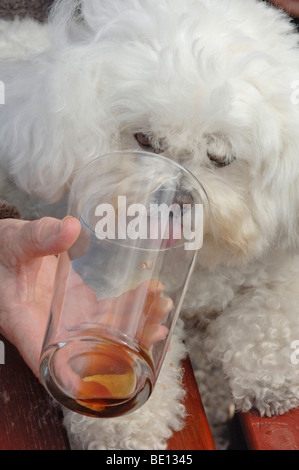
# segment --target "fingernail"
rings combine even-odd
[[[59,222],[55,225],[54,232],[55,236],[56,235],[60,233],[62,229],[63,225],[63,220]]]
[[[64,219],[57,223],[54,230],[55,234],[59,234],[62,231],[63,227],[64,221],[69,218],[73,218],[70,216],[66,216]]]

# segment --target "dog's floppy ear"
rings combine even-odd
[[[0,111],[0,156],[2,165],[16,185],[30,194],[37,195],[50,202],[56,202],[67,192],[75,174],[85,162],[111,151],[113,138],[113,148],[117,148],[118,134],[112,114],[112,104],[108,97],[103,103],[103,92],[109,84],[110,74],[103,72],[103,62],[109,63],[110,58],[109,51],[99,36],[116,13],[121,17],[118,8],[127,6],[120,1],[96,0],[81,1],[77,0],[56,0],[50,14],[49,23],[46,27],[48,47],[36,55],[26,56],[20,59],[0,62],[0,77],[5,85],[6,102]]]
[[[108,151],[110,134],[109,120],[104,111],[100,98],[101,94],[100,85],[97,81],[98,72],[95,57],[90,57],[84,49],[74,48],[70,51],[57,53],[50,51],[33,58],[8,63],[0,63],[0,74],[5,84],[6,102],[0,113],[0,147],[1,163],[17,186],[31,194],[35,194],[49,201],[58,200],[70,184],[74,171],[86,161]]]
[[[263,190],[267,197],[267,203],[265,207],[268,213],[264,220],[273,218],[273,243],[283,249],[298,251],[299,247],[299,135],[298,131],[299,125],[299,81],[295,78],[299,76],[299,51],[294,48],[286,56],[281,58],[281,78],[277,84],[275,75],[270,82],[273,92],[268,95],[267,104],[270,111],[269,117],[264,124],[264,128],[269,127],[264,139],[262,132],[261,139],[264,145],[265,153],[263,165],[263,174],[262,178]],[[291,57],[294,63],[290,65]],[[276,82],[276,89],[273,87]],[[275,228],[274,221],[277,225]]]
[[[281,163],[277,169],[276,184],[276,193],[275,202],[279,208],[281,220],[281,229],[279,235],[279,245],[288,249],[294,250],[298,253],[299,245],[299,139],[296,134],[299,131],[294,129],[294,133],[287,136],[287,140],[284,144],[281,151]],[[299,125],[299,112],[297,118],[297,130]]]
[[[0,152],[1,164],[17,186],[30,194],[37,195],[50,202],[58,201],[68,189],[75,172],[86,162],[111,150],[110,140],[113,133],[113,125],[108,115],[110,111],[109,106],[102,103],[101,66],[100,62],[101,52],[92,42],[83,38],[84,32],[82,28],[82,34],[71,44],[61,36],[56,38],[45,51],[18,59],[0,61],[0,77],[5,86],[5,103],[0,110]],[[76,23],[79,1],[63,1],[54,5],[54,14],[69,5],[73,8],[58,26],[67,35],[73,27],[66,21],[74,16]]]

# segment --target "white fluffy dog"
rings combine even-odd
[[[117,150],[142,148],[176,160],[196,175],[206,189],[211,207],[204,240],[183,313],[188,322],[206,330],[205,348],[210,359],[223,367],[237,408],[248,412],[253,406],[263,415],[281,414],[299,405],[299,367],[294,346],[299,338],[299,215],[299,109],[297,102],[299,63],[298,37],[285,14],[256,0],[82,0],[65,0],[57,2],[52,10],[49,24],[40,25],[29,20],[1,23],[1,51],[0,78],[5,85],[6,104],[0,108],[0,196],[15,204],[24,217],[36,217],[47,214],[55,215],[59,202],[68,191],[74,176],[81,166],[96,156]],[[153,430],[152,442],[129,444],[136,447],[162,448]],[[102,429],[116,434],[119,426],[108,421]],[[154,415],[159,427],[163,420],[156,409]],[[77,432],[81,432],[84,422],[79,417]]]

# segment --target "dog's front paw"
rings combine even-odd
[[[248,344],[245,350],[233,351],[226,351],[222,357],[222,365],[230,387],[235,404],[237,410],[247,412],[251,409],[256,408],[261,416],[265,416],[270,417],[274,415],[281,415],[294,408],[299,407],[299,367],[292,363],[289,358],[285,348],[275,351],[276,354],[271,353],[273,362],[269,364],[263,355],[257,352],[248,354]]]
[[[257,409],[261,416],[266,416],[281,415],[294,408],[299,407],[299,367],[291,362],[286,348],[278,349],[275,352],[271,351],[271,363],[268,362],[267,355],[263,356],[256,346],[256,352],[248,353],[248,344],[244,350],[234,351],[226,351],[223,356],[223,360],[222,365],[226,376],[228,380],[235,404],[237,410],[247,412],[253,408]]]
[[[215,320],[209,327],[209,335],[205,341],[206,350],[211,361],[222,366],[230,387],[237,410],[247,412],[253,408],[257,409],[261,416],[281,415],[294,408],[299,407],[299,367],[298,360],[294,360],[293,340],[299,340],[299,326],[291,308],[282,310],[282,299],[279,298],[280,308],[275,311],[266,310],[262,304],[255,312],[250,304],[241,308],[238,304],[238,310],[229,310]]]
[[[244,390],[244,396],[240,397],[240,390],[236,391],[232,390],[237,411],[249,412],[253,408],[257,410],[262,417],[269,417],[277,415],[282,415],[286,413],[290,410],[299,407],[299,387],[294,387],[296,390],[285,389],[273,390],[267,387],[264,388],[256,384],[250,393],[249,390]]]

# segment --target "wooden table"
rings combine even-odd
[[[215,447],[198,389],[189,357],[184,360],[182,365],[185,371],[183,378],[183,385],[186,391],[186,398],[184,404],[186,408],[186,412],[187,416],[184,429],[182,431],[174,433],[168,443],[168,450],[215,450]]]
[[[66,431],[62,424],[62,415],[61,411],[26,365],[16,349],[0,336],[0,340],[4,342],[5,348],[5,364],[0,366],[0,450],[69,450],[70,448]],[[185,405],[188,416],[183,430],[174,434],[168,443],[168,450],[214,450],[214,444],[198,390],[189,358],[185,358],[182,365],[185,370],[183,384],[187,391]]]
[[[299,409],[294,409],[283,415],[270,417],[260,417],[257,411],[254,410],[248,413],[242,413],[238,414],[238,421],[247,446],[249,450],[299,450]]]

